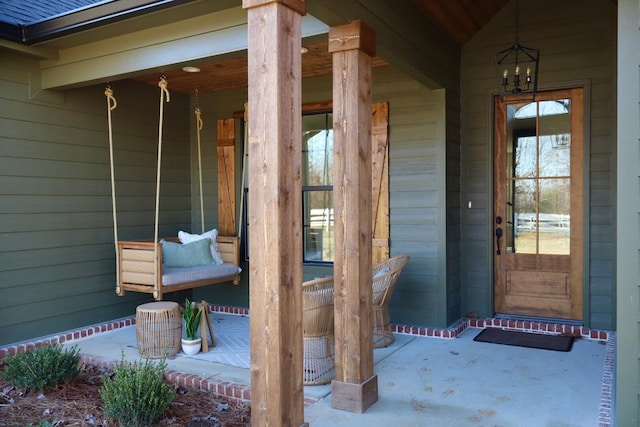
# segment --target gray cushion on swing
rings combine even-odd
[[[211,240],[207,238],[206,239],[198,240],[185,244],[170,242],[161,239],[162,249],[163,267],[191,267],[207,265],[211,265],[215,263],[211,255],[210,248]]]
[[[169,286],[177,284],[181,284],[187,282],[194,282],[202,280],[208,280],[232,276],[241,272],[241,268],[231,263],[224,263],[219,265],[213,264],[204,266],[190,267],[163,268],[162,280],[163,286]]]

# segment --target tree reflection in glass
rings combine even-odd
[[[508,147],[509,159],[507,163],[508,192],[507,199],[507,251],[520,253],[569,255],[570,251],[570,167],[571,136],[570,129],[570,99],[514,104],[508,105]]]

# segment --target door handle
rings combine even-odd
[[[501,255],[500,242],[500,240],[503,234],[503,231],[501,227],[497,227],[495,231],[497,249],[496,253],[497,255]],[[501,216],[497,216],[495,220],[496,224],[500,225],[502,222],[502,218]]]

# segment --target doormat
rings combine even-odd
[[[567,352],[571,350],[574,338],[570,336],[552,335],[505,330],[494,328],[486,328],[475,337],[473,341],[501,344],[541,349]]]

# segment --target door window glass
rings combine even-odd
[[[571,107],[569,98],[556,100],[525,103],[515,103],[508,106],[508,116],[507,131],[508,138],[507,151],[508,155],[507,168],[507,251],[521,253],[566,255],[570,254],[570,168],[571,135],[570,120]]]

